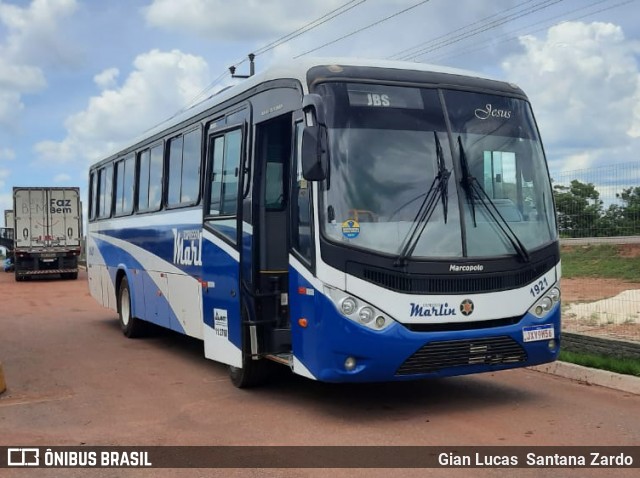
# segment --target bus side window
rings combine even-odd
[[[237,129],[211,139],[210,152],[212,162],[208,203],[207,208],[207,221],[209,225],[235,242],[237,231],[236,222],[240,164],[242,148],[242,135],[241,130]]]
[[[168,205],[175,206],[193,204],[198,200],[199,195],[200,173],[201,149],[201,132],[199,128],[173,138],[169,142],[169,178]]]
[[[162,200],[163,170],[163,151],[164,149],[163,144],[159,144],[151,148],[150,153],[149,173],[148,194],[148,208],[155,211],[160,209]]]
[[[113,165],[111,164],[99,170],[99,193],[98,216],[100,218],[105,218],[110,217],[112,208],[112,199]]]
[[[116,181],[115,204],[115,215],[129,214],[132,212],[133,202],[133,189],[134,167],[134,155],[130,155],[116,163]]]
[[[138,182],[138,198],[137,207],[139,211],[143,211],[149,209],[149,188],[150,184],[149,179],[150,157],[150,151],[147,149],[139,153]]]
[[[301,150],[302,134],[304,127],[304,123],[300,122],[296,123],[294,169],[292,195],[292,246],[310,265],[312,261],[312,216],[310,212],[311,204],[311,184],[306,181],[302,176],[301,157]]]
[[[96,172],[92,171],[90,175],[90,186],[89,209],[89,220],[94,220],[96,216],[97,194],[97,187]]]

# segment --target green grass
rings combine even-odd
[[[640,377],[640,360],[628,358],[624,359],[610,356],[598,355],[560,350],[559,360],[593,368],[600,369],[622,374],[631,375]]]
[[[561,252],[562,266],[562,273],[564,277],[572,278],[579,277],[612,278],[634,282],[640,282],[640,257],[626,257],[619,254],[625,246],[609,245],[591,245],[589,246],[576,246],[563,248]]]

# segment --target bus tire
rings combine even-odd
[[[65,280],[77,280],[78,276],[78,272],[74,272],[70,273],[66,273],[62,274],[62,278]]]
[[[228,369],[230,378],[233,385],[238,388],[251,388],[260,386],[265,384],[270,377],[271,365],[270,361],[266,359],[253,360],[250,354],[247,350],[250,342],[248,328],[243,326],[243,336],[242,367],[237,367],[229,365]],[[246,322],[249,313],[245,306],[243,306],[242,317],[242,323]]]
[[[137,338],[143,336],[145,331],[145,324],[142,320],[132,316],[131,312],[131,308],[130,287],[129,289],[127,278],[123,277],[118,290],[118,309],[120,326],[124,335],[129,338]]]
[[[263,385],[267,382],[270,374],[269,366],[271,365],[266,359],[254,360],[249,356],[243,355],[243,364],[242,368],[229,365],[229,376],[233,385],[238,388],[251,388]]]

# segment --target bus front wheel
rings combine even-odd
[[[269,365],[271,365],[266,359],[254,360],[248,356],[244,356],[242,368],[229,365],[229,374],[232,384],[238,388],[250,388],[264,385],[268,380],[270,374]]]
[[[248,327],[243,326],[244,331],[242,361],[242,367],[228,366],[229,376],[233,385],[239,388],[250,388],[259,386],[264,384],[269,380],[271,373],[271,361],[265,359],[255,360],[251,357],[247,350],[249,348],[250,340]],[[242,319],[243,325],[248,320],[249,314],[246,305],[242,305]]]
[[[120,325],[124,335],[129,338],[136,338],[142,336],[144,333],[145,325],[144,321],[132,316],[131,310],[131,306],[130,287],[129,289],[127,278],[123,276],[118,292],[118,308]]]

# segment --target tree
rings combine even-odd
[[[592,183],[585,184],[577,180],[572,180],[570,186],[554,185],[553,189],[558,217],[559,229],[562,236],[569,237],[593,237],[598,235],[599,229],[599,223],[602,213],[602,202],[599,198],[599,193]]]
[[[632,187],[621,190],[623,191],[615,196],[623,202],[623,206],[619,206],[620,210],[620,226],[622,235],[636,235],[640,233],[640,187]]]

